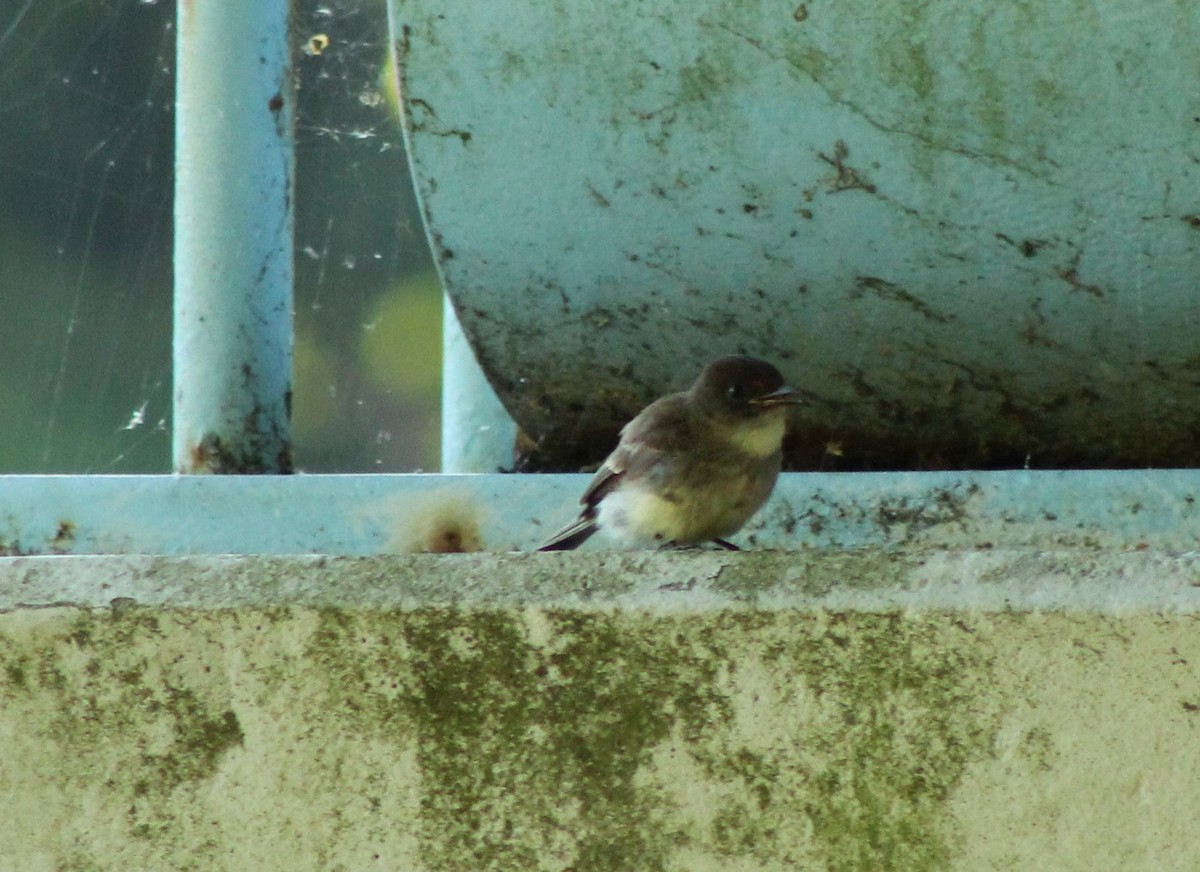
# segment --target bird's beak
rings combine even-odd
[[[768,409],[786,405],[797,405],[805,402],[801,394],[789,386],[785,385],[770,393],[750,400],[751,404],[758,407]]]

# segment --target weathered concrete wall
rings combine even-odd
[[[1200,560],[1194,555],[1083,551],[1023,552],[461,555],[378,558],[12,558],[0,560],[0,792],[0,869],[455,870],[1156,870],[1198,868],[1200,848]]]

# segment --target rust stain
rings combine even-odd
[[[75,531],[75,524],[68,520],[59,520],[55,534],[48,542],[51,552],[58,554],[68,553],[73,550],[76,538]]]
[[[245,475],[268,474],[290,474],[294,472],[290,444],[277,433],[258,433],[256,425],[259,418],[259,410],[255,409],[246,418],[246,438],[242,444],[236,445],[214,433],[207,433],[190,447],[187,468],[179,471],[190,474],[236,474]]]
[[[409,541],[400,550],[412,553],[444,554],[477,552],[485,549],[474,507],[469,501],[460,497],[443,495],[435,498],[412,513],[405,512],[396,520],[408,528]]]

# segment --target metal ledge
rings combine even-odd
[[[52,554],[309,554],[368,555],[389,553],[530,550],[576,512],[576,501],[588,478],[583,475],[301,475],[293,476],[0,476],[0,553],[11,555]],[[744,547],[783,550],[880,548],[1005,549],[1119,548],[1191,551],[1200,530],[1200,470],[1095,470],[1062,472],[800,473],[783,475],[771,500],[736,540]]]

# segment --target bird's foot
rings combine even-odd
[[[666,541],[660,546],[660,550],[705,550],[710,542],[717,545],[722,549],[729,551],[741,551],[740,547],[726,540],[718,538],[714,538],[706,542],[679,543],[673,540]]]

